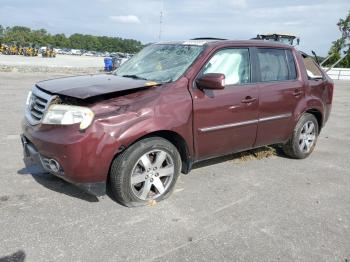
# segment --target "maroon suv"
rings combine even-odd
[[[38,163],[48,172],[99,195],[105,192],[107,183],[117,201],[128,206],[140,205],[150,200],[162,200],[171,193],[180,172],[189,173],[194,162],[271,144],[282,144],[286,154],[293,158],[305,158],[313,151],[319,133],[330,115],[333,92],[333,82],[311,58],[288,45],[257,40],[241,41],[205,40],[204,39],[153,44],[145,48],[111,74],[90,75],[61,78],[37,83],[28,96],[23,127],[22,140],[27,164]]]

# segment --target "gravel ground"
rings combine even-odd
[[[230,156],[205,162],[192,171],[190,175],[180,177],[174,194],[167,200],[150,207],[126,208],[117,204],[107,197],[99,200],[50,175],[32,175],[23,169],[21,144],[19,139],[20,125],[26,94],[36,81],[54,76],[47,74],[0,73],[0,143],[2,151],[0,158],[2,164],[0,168],[0,261],[198,261],[350,261],[350,120],[350,82],[337,82],[332,116],[320,137],[315,151],[307,160],[292,160],[280,155],[260,160],[236,161]]]
[[[0,64],[4,65],[31,66],[36,66],[59,67],[104,67],[104,58],[102,57],[76,56],[68,55],[57,55],[56,58],[44,58],[40,56],[33,57],[29,57],[14,55],[0,55]]]
[[[31,72],[35,73],[39,72],[54,73],[94,73],[103,70],[104,64],[104,57],[75,56],[67,55],[57,55],[56,58],[44,58],[40,56],[34,57],[29,57],[13,55],[0,55],[0,71],[7,72]]]

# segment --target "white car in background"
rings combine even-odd
[[[82,51],[78,49],[71,49],[70,52],[71,55],[82,55]]]

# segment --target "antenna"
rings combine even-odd
[[[161,8],[160,15],[159,30],[159,41],[161,41],[162,31],[163,16],[164,4],[164,0],[161,0]]]

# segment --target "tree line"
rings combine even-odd
[[[0,43],[16,44],[22,46],[28,46],[33,45],[37,47],[46,46],[50,46],[56,48],[60,48],[79,49],[91,51],[100,51],[134,53],[138,52],[143,46],[141,42],[133,39],[124,39],[119,37],[97,36],[76,33],[67,37],[65,34],[50,34],[44,29],[34,30],[30,28],[22,26],[4,27],[0,24]]]

